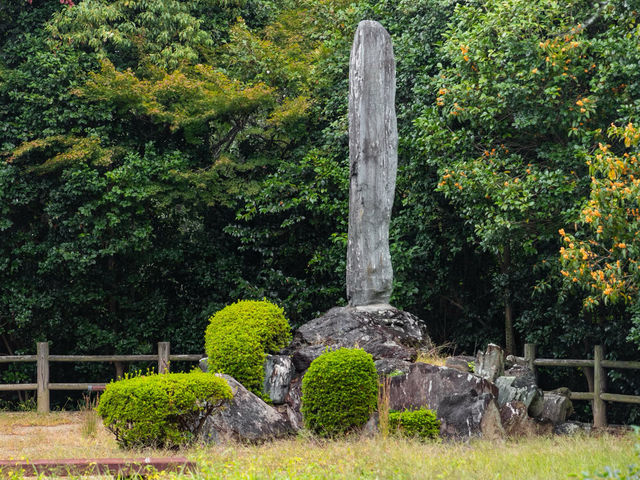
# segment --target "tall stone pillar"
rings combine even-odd
[[[350,86],[349,97],[350,200],[347,259],[347,296],[349,305],[354,307],[371,305],[388,304],[392,289],[393,273],[389,250],[389,226],[394,198],[397,166],[397,149],[398,139],[395,106],[395,63],[390,35],[377,21],[363,21],[358,26],[351,51],[349,80]]]

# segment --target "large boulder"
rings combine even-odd
[[[543,421],[531,418],[527,412],[528,408],[523,402],[517,401],[512,401],[500,407],[500,417],[507,436],[516,437],[544,435],[550,435],[553,431],[553,424],[549,421]]]
[[[392,410],[417,409],[425,406],[435,411],[441,423],[441,436],[465,439],[471,437],[480,436],[491,438],[502,436],[503,432],[496,400],[498,392],[496,387],[490,382],[476,375],[449,368],[420,363],[411,364],[407,374],[395,376],[389,379],[389,403]]]
[[[433,345],[420,320],[409,313],[388,306],[379,308],[375,307],[336,307],[302,326],[295,332],[292,344],[282,352],[291,354],[296,371],[305,371],[310,363],[327,349],[360,347],[372,355],[374,360],[390,358],[414,362],[420,349],[429,350]]]
[[[282,415],[274,408],[249,391],[232,377],[222,374],[218,374],[227,381],[233,392],[233,398],[225,404],[223,409],[209,416],[205,420],[201,435],[206,442],[221,443],[231,441],[255,443],[286,436],[295,432],[288,418]]]

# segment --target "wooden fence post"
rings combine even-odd
[[[38,413],[49,413],[50,407],[49,376],[49,346],[48,342],[37,342],[37,409]]]
[[[603,353],[603,348],[600,344],[594,347],[594,388],[593,415],[594,427],[603,427],[607,426],[606,404],[600,395],[606,391],[606,377],[604,369],[601,364],[604,356]]]
[[[165,373],[169,373],[170,365],[169,367],[170,346],[170,342],[158,342],[158,373],[162,374]]]
[[[534,361],[536,357],[536,344],[524,344],[524,357],[528,367],[533,373],[537,382],[537,373],[536,368],[534,364]]]

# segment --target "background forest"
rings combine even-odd
[[[523,342],[536,343],[541,356],[589,358],[594,344],[603,343],[609,359],[638,359],[640,355],[640,213],[639,116],[640,98],[640,1],[470,0],[126,0],[2,0],[0,10],[0,354],[33,353],[36,341],[48,340],[54,353],[151,353],[157,341],[169,340],[175,353],[201,352],[208,317],[236,299],[269,299],[282,305],[294,326],[346,301],[344,287],[348,198],[348,60],[355,27],[362,18],[378,20],[391,32],[397,63],[397,105],[400,140],[398,183],[390,235],[395,279],[392,303],[424,319],[434,340],[470,354],[492,340],[521,355]],[[611,372],[609,391],[639,395],[640,378]],[[0,383],[25,380],[33,373],[19,365],[0,370]],[[611,410],[611,421],[640,421],[640,409],[623,405]],[[549,379],[549,384],[586,387],[573,370]]]

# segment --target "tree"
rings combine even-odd
[[[528,276],[524,283],[514,281],[514,273],[530,265],[547,261],[556,241],[554,237],[558,229],[576,218],[589,184],[584,158],[602,137],[604,127],[616,119],[625,107],[626,92],[615,88],[618,75],[612,68],[617,60],[605,53],[615,35],[620,34],[615,20],[630,8],[624,3],[610,2],[605,8],[578,1],[569,8],[546,0],[527,2],[513,0],[508,2],[489,1],[479,5],[458,6],[441,51],[444,66],[432,85],[438,92],[435,108],[428,110],[419,121],[424,131],[421,141],[426,147],[426,160],[439,168],[439,188],[472,228],[474,243],[495,257],[495,279],[504,299],[505,338],[508,352],[516,350],[514,322],[527,305],[513,305],[514,295],[518,290],[529,294],[517,294],[526,300],[538,285],[546,285],[548,280]]]
[[[587,294],[582,301],[586,310],[597,311],[598,307],[621,302],[633,305],[637,303],[640,281],[640,204],[640,177],[639,152],[640,133],[633,123],[620,127],[612,126],[609,130],[609,136],[618,141],[618,148],[601,144],[587,162],[590,168],[591,180],[590,196],[582,209],[579,220],[580,227],[572,234],[560,228],[563,244],[560,250],[563,275],[568,283],[579,285]],[[640,324],[635,316],[635,326],[629,334],[637,343]]]
[[[2,286],[0,290],[0,327],[4,348],[18,352],[32,349],[34,339],[48,339],[56,350],[70,352],[149,352],[157,340],[170,337],[177,350],[198,351],[208,316],[242,293],[241,281],[244,257],[237,254],[237,241],[222,231],[233,217],[238,194],[257,190],[257,178],[287,156],[305,120],[308,102],[294,79],[278,76],[288,90],[274,82],[238,79],[235,72],[225,71],[228,56],[214,42],[233,41],[228,20],[246,12],[248,21],[237,23],[244,40],[258,34],[276,7],[268,2],[229,3],[213,1],[191,2],[104,2],[88,0],[71,8],[51,7],[44,16],[45,4],[24,7],[21,16],[30,27],[25,33],[2,22],[3,68],[0,72],[0,142],[4,154],[0,174]],[[264,46],[277,57],[279,44]],[[53,10],[62,10],[47,22]]]

